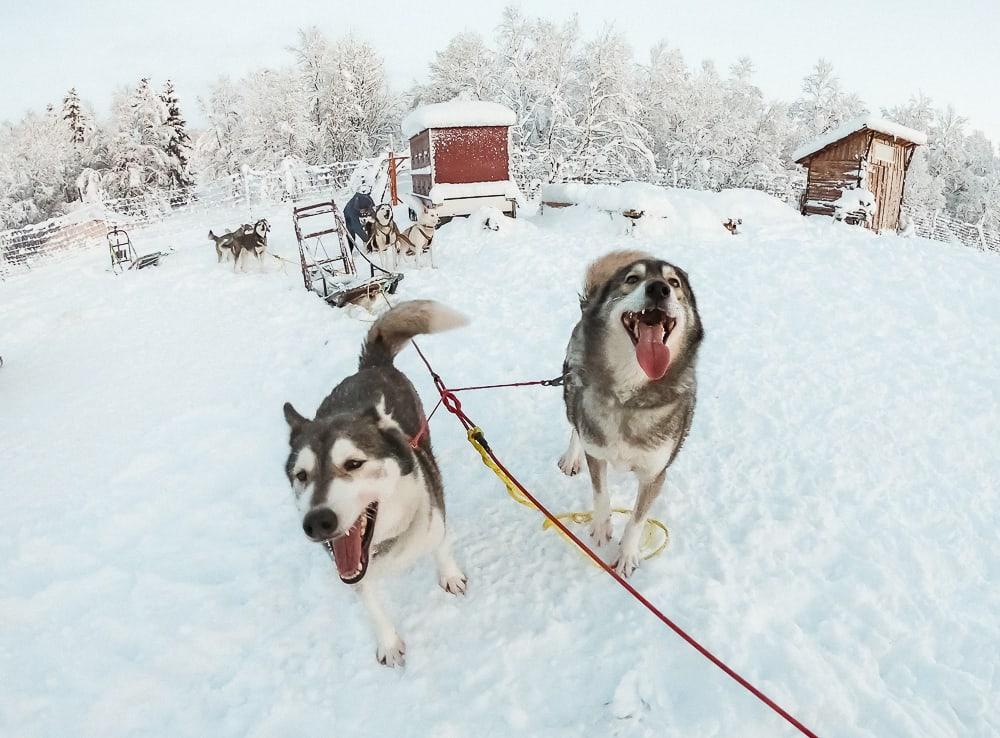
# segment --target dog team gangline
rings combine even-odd
[[[553,513],[525,488],[496,455],[486,439],[484,432],[464,411],[456,393],[466,391],[533,386],[560,386],[564,380],[562,376],[553,379],[451,388],[446,385],[441,377],[434,369],[416,341],[411,339],[411,343],[430,374],[439,396],[439,401],[423,421],[418,431],[409,442],[414,449],[429,428],[429,421],[438,408],[442,406],[455,416],[465,430],[469,441],[479,454],[483,463],[500,479],[513,499],[523,505],[535,508],[546,518],[545,527],[554,527],[596,565],[610,576],[639,603],[698,652],[782,718],[808,738],[819,738],[816,734],[679,626],[600,557],[564,524],[563,518],[569,518],[577,522],[586,522],[586,513]],[[643,558],[655,557],[667,544],[667,528],[658,521],[649,521],[661,529],[665,537],[660,546]],[[381,293],[386,303],[392,307],[387,296]],[[645,537],[649,540],[649,529]],[[629,512],[619,509],[615,512]]]

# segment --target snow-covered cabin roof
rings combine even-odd
[[[927,144],[927,137],[925,133],[899,124],[885,118],[870,116],[863,116],[846,123],[797,148],[793,153],[792,159],[799,164],[802,160],[859,131],[866,129],[875,131],[919,145]]]
[[[425,105],[415,109],[404,118],[401,125],[404,136],[408,139],[427,128],[437,128],[471,126],[510,126],[516,122],[516,115],[512,110],[501,104],[492,102],[472,100],[455,99],[447,102]]]

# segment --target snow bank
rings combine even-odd
[[[884,118],[873,116],[863,116],[850,121],[835,129],[823,134],[815,139],[801,146],[794,151],[792,156],[793,160],[797,162],[803,158],[819,151],[837,141],[863,129],[867,129],[883,133],[896,138],[901,138],[919,145],[927,144],[927,135],[923,132],[910,128]]]
[[[541,198],[543,202],[565,203],[617,214],[630,209],[642,211],[643,215],[639,222],[640,227],[649,228],[656,219],[666,219],[666,228],[676,235],[684,234],[687,238],[705,235],[715,236],[724,231],[721,226],[724,220],[742,218],[748,227],[797,223],[801,218],[795,209],[766,193],[745,189],[727,190],[719,193],[686,189],[662,187],[645,183],[629,182],[620,184],[592,185],[580,183],[547,184],[541,188]]]
[[[572,182],[546,185],[541,188],[540,195],[542,201],[587,206],[603,210],[618,211],[633,209],[644,211],[646,215],[667,217],[674,214],[674,200],[665,188],[645,183],[635,182],[595,185]],[[677,190],[678,195],[686,191]]]
[[[456,247],[460,248],[466,244],[471,244],[474,251],[478,253],[485,247],[491,247],[509,239],[531,238],[537,233],[537,226],[530,220],[522,217],[510,218],[494,207],[485,206],[479,208],[467,217],[454,219],[438,229],[442,244],[441,251],[450,254]]]
[[[404,118],[401,125],[404,136],[409,138],[426,129],[433,128],[467,126],[510,126],[516,122],[516,115],[510,108],[498,103],[483,101],[455,99],[447,102],[425,105],[415,109]]]

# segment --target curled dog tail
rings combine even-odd
[[[375,322],[369,331],[363,344],[359,362],[359,369],[392,365],[394,358],[410,339],[417,335],[438,333],[465,325],[468,321],[463,315],[434,300],[414,300],[401,303],[384,314]]]

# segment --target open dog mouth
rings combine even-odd
[[[627,311],[621,317],[623,326],[635,347],[637,361],[648,378],[655,381],[663,377],[669,368],[670,360],[670,351],[666,345],[667,339],[676,326],[676,319],[672,318],[661,308],[650,307],[638,312]]]
[[[369,553],[378,511],[378,502],[372,502],[362,513],[347,532],[337,537],[325,540],[323,544],[327,549],[334,561],[342,581],[348,584],[360,583],[366,573],[369,561]]]

